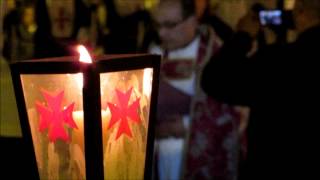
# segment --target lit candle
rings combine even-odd
[[[73,130],[72,140],[74,143],[79,144],[83,152],[84,152],[84,120],[83,122],[84,116],[84,112],[82,111],[74,111],[72,114],[74,120],[78,128]],[[77,45],[77,50],[80,55],[79,57],[79,61],[87,63],[92,63],[92,60],[88,52],[84,46],[83,45],[79,45],[78,47]],[[75,77],[74,75],[74,83],[75,81],[77,85],[80,90],[81,91],[83,87],[83,75],[82,73],[78,73]]]
[[[97,90],[99,87],[99,75],[96,69],[96,65],[92,64],[92,60],[88,52],[84,46],[80,45],[77,48],[80,55],[79,60],[83,62],[81,66],[81,70],[83,74],[82,83],[83,81],[83,87],[82,89],[84,102],[83,103],[83,118],[86,120],[83,123],[84,129],[81,131],[84,136],[85,143],[84,145],[86,161],[86,170],[87,176],[93,179],[100,179],[103,175],[103,162],[101,156],[102,156],[102,152],[100,148],[100,144],[96,142],[102,141],[101,114],[100,105],[98,105],[100,96]],[[88,152],[96,151],[96,153],[88,153]],[[84,65],[83,63],[88,63],[88,65]]]
[[[153,147],[146,144],[153,144],[149,140],[150,134],[148,128],[153,124],[149,123],[149,117],[154,117],[149,108],[156,105],[150,100],[155,98],[151,91],[155,83],[153,79],[159,75],[160,57],[155,61],[146,62],[148,59],[152,60],[152,56],[148,57],[144,55],[142,59],[134,56],[104,57],[100,57],[93,63],[89,54],[82,45],[78,47],[80,55],[75,62],[69,62],[74,58],[49,59],[38,62],[34,61],[26,62],[26,64],[33,62],[35,68],[25,68],[24,63],[13,64],[12,68],[17,70],[13,77],[17,84],[17,94],[22,98],[18,98],[23,109],[21,113],[22,127],[27,127],[24,131],[28,139],[33,138],[34,148],[40,179],[100,179],[104,177],[112,179],[123,179],[129,177],[135,179],[142,179],[150,170],[150,158],[145,157]],[[125,63],[125,59],[131,60]]]
[[[73,142],[81,147],[81,148],[84,153],[84,125],[83,120],[84,114],[83,116],[83,111],[74,111],[72,114],[74,120],[78,128],[79,129],[73,129],[72,136],[72,142]]]
[[[73,114],[73,118],[78,128],[79,129],[73,129],[72,138],[72,142],[79,145],[83,151],[84,153],[84,120],[83,122],[84,115],[83,111],[74,111]],[[110,111],[108,110],[101,110],[102,122],[103,133],[102,136],[105,137],[106,135],[108,124],[110,117]]]

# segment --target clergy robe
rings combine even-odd
[[[157,141],[158,165],[159,176],[160,180],[165,179],[174,179],[185,178],[190,179],[194,178],[211,179],[218,177],[224,177],[224,179],[232,179],[236,176],[237,166],[238,142],[238,136],[239,116],[232,107],[207,97],[200,87],[199,82],[203,67],[207,64],[209,60],[219,49],[222,43],[219,38],[212,29],[206,26],[202,26],[197,37],[187,47],[167,53],[167,60],[163,62],[161,71],[163,80],[168,82],[172,86],[191,98],[187,114],[183,110],[180,112],[183,117],[183,122],[187,131],[187,137],[183,138],[176,138],[172,137],[165,139],[160,139]],[[150,52],[162,54],[165,52],[159,47],[153,47]],[[179,104],[179,100],[174,97],[167,97],[169,102]],[[166,97],[166,92],[160,92],[159,102],[163,101],[160,97]],[[163,111],[160,103],[160,112]]]

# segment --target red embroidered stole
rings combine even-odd
[[[189,79],[194,71],[194,61],[190,59],[178,59],[180,60],[175,60],[165,61],[162,65],[162,74],[165,78],[170,79],[178,80]]]
[[[165,117],[170,117],[171,115],[175,115],[179,114],[181,115],[190,113],[191,97],[187,94],[169,84],[167,80],[178,80],[189,79],[194,69],[194,62],[191,60],[166,60],[169,52],[165,51],[163,57],[164,61],[162,62],[161,69],[161,76],[159,84],[159,90],[157,110],[157,120],[162,121],[168,119]]]
[[[234,110],[233,107],[220,103],[209,97],[203,92],[200,86],[201,73],[205,65],[218,50],[220,45],[214,32],[202,35],[197,62],[195,66],[196,74],[196,93],[192,100],[191,111],[192,122],[190,129],[190,133],[186,143],[186,151],[184,165],[185,166],[184,170],[183,179],[209,179],[230,180],[236,176],[237,160],[236,156],[237,152],[237,145],[238,141],[236,136],[239,116]]]

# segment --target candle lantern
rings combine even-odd
[[[23,135],[31,155],[34,160],[36,178],[42,179],[95,179],[151,179],[154,125],[160,63],[160,57],[155,55],[111,55],[96,58],[93,63],[80,62],[77,57],[69,57],[24,61],[11,64],[12,75]]]

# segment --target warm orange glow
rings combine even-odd
[[[86,63],[92,63],[92,61],[91,57],[89,53],[85,47],[86,46],[80,45],[78,45],[77,48],[78,53],[80,54],[79,61]]]
[[[81,73],[77,73],[75,77],[75,80],[77,84],[78,88],[82,89],[83,87],[83,74]]]
[[[150,68],[146,68],[144,69],[143,82],[143,93],[149,97],[150,97],[152,88],[152,78],[153,70]]]
[[[79,61],[86,63],[92,63],[92,59],[89,53],[85,47],[86,46],[80,45],[78,45],[77,48],[78,53],[80,54],[79,59]],[[83,75],[82,73],[78,73],[75,78],[75,80],[77,84],[77,85],[81,90],[83,87]]]

